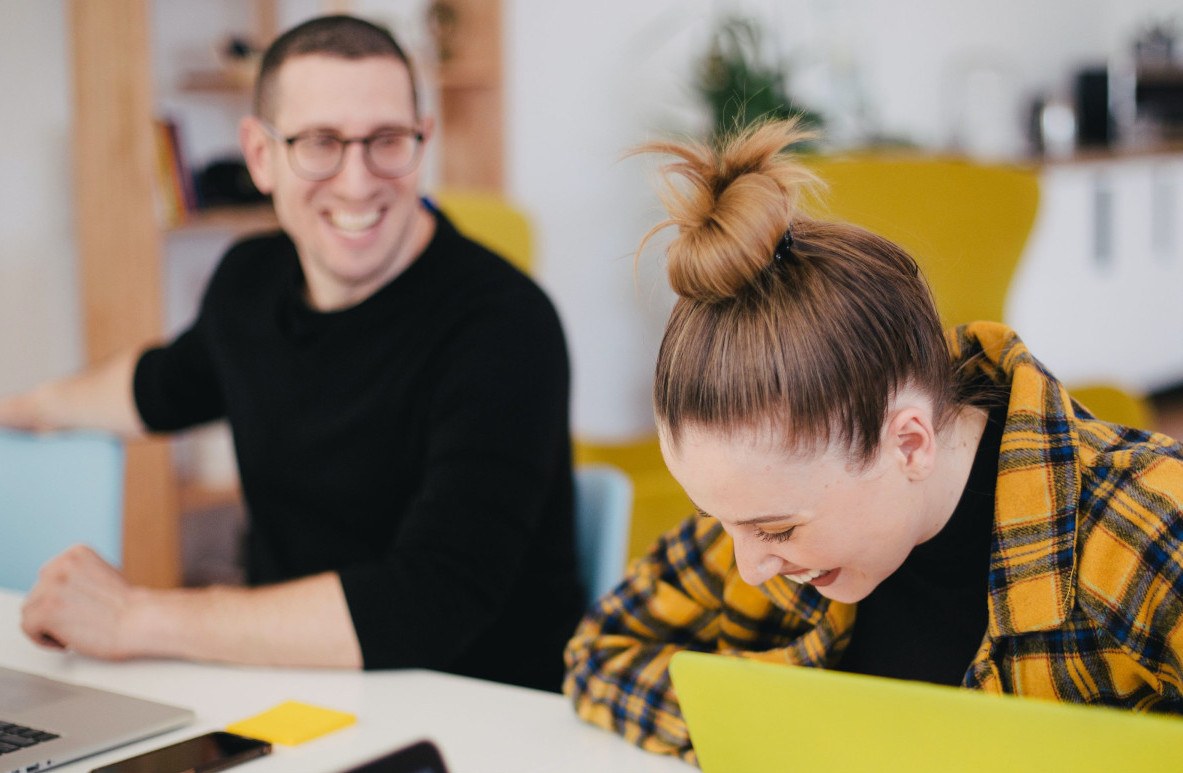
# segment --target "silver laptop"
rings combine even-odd
[[[0,667],[0,773],[32,773],[186,725],[194,719],[193,711],[106,691],[72,684]]]

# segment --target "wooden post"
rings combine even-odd
[[[451,33],[454,44],[450,59],[442,63],[440,67],[442,182],[446,188],[481,190],[499,192],[504,188],[503,156],[504,152],[501,37],[502,33],[501,3],[496,0],[447,0],[455,15],[455,26]]]
[[[87,361],[92,363],[160,337],[162,330],[162,237],[155,213],[153,183],[154,146],[148,9],[146,0],[72,0],[69,7],[73,47],[73,126],[77,238]],[[180,582],[179,506],[168,442],[156,439],[128,443],[124,523],[124,570],[133,582],[160,587],[176,586]]]

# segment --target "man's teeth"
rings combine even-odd
[[[364,213],[330,212],[330,219],[333,226],[339,229],[349,231],[361,231],[371,227],[377,222],[380,216],[380,211],[376,210]]]
[[[814,580],[829,571],[818,569],[805,571],[795,574],[789,574],[783,575],[790,580],[802,584]]]

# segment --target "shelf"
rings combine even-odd
[[[241,95],[249,95],[253,87],[253,74],[241,74],[233,70],[213,70],[211,71],[197,71],[186,73],[180,85],[180,91],[192,93],[207,93]]]
[[[439,87],[444,90],[455,89],[491,89],[499,87],[500,78],[494,67],[454,66],[444,66],[439,69],[437,76]]]
[[[193,481],[181,482],[178,489],[180,507],[181,513],[194,513],[242,505],[242,495],[239,486],[235,484],[214,485]]]
[[[213,207],[187,214],[184,222],[170,227],[168,231],[173,234],[220,231],[238,234],[275,230],[280,227],[272,205],[268,202],[257,204]]]

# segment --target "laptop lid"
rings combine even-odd
[[[951,770],[1018,773],[1054,770],[1087,771],[1179,771],[1183,744],[1183,719],[1010,696],[991,695],[971,690],[693,652],[679,652],[668,669],[704,773],[748,773],[793,770],[946,772]]]
[[[0,729],[0,772],[41,770],[183,726],[194,719],[193,711],[98,689],[86,687],[0,667],[0,723],[7,729]],[[31,728],[34,733],[13,729],[13,725],[23,728]]]

